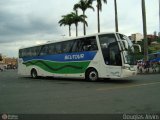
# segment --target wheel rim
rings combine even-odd
[[[96,81],[98,77],[97,74],[97,72],[95,71],[91,71],[89,75],[89,79],[92,81]]]
[[[32,77],[35,78],[37,77],[37,74],[35,70],[32,72]]]

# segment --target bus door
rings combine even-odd
[[[115,34],[105,34],[107,35],[103,35],[99,36],[99,38],[101,46],[102,53],[104,60],[106,72],[106,75],[110,78],[117,78],[121,76],[122,72],[122,62],[121,51],[120,53],[118,42],[116,40]]]
[[[110,78],[115,77],[120,77],[121,76],[122,68],[122,64],[121,55],[119,49],[118,43],[116,42],[112,43],[108,46],[108,60],[107,73],[109,73],[109,77],[112,77]]]

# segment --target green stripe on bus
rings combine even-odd
[[[76,63],[78,62],[67,62],[63,63],[57,62],[48,61],[38,60],[31,60],[33,61],[29,61],[22,64],[24,64],[28,67],[33,65],[36,66],[37,66],[46,71],[51,73],[66,74],[73,74],[80,73],[84,73],[90,62],[91,61],[80,62]]]

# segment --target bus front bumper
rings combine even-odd
[[[122,76],[120,77],[124,78],[133,76],[137,75],[137,68],[135,67],[130,68],[132,67],[128,68],[122,68]]]

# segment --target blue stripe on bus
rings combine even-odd
[[[52,55],[37,56],[35,57],[24,57],[23,60],[25,62],[33,60],[46,60],[60,62],[66,62],[81,61],[86,61],[93,60],[97,52],[95,51],[88,51],[90,52],[85,52],[69,53],[62,54]]]

